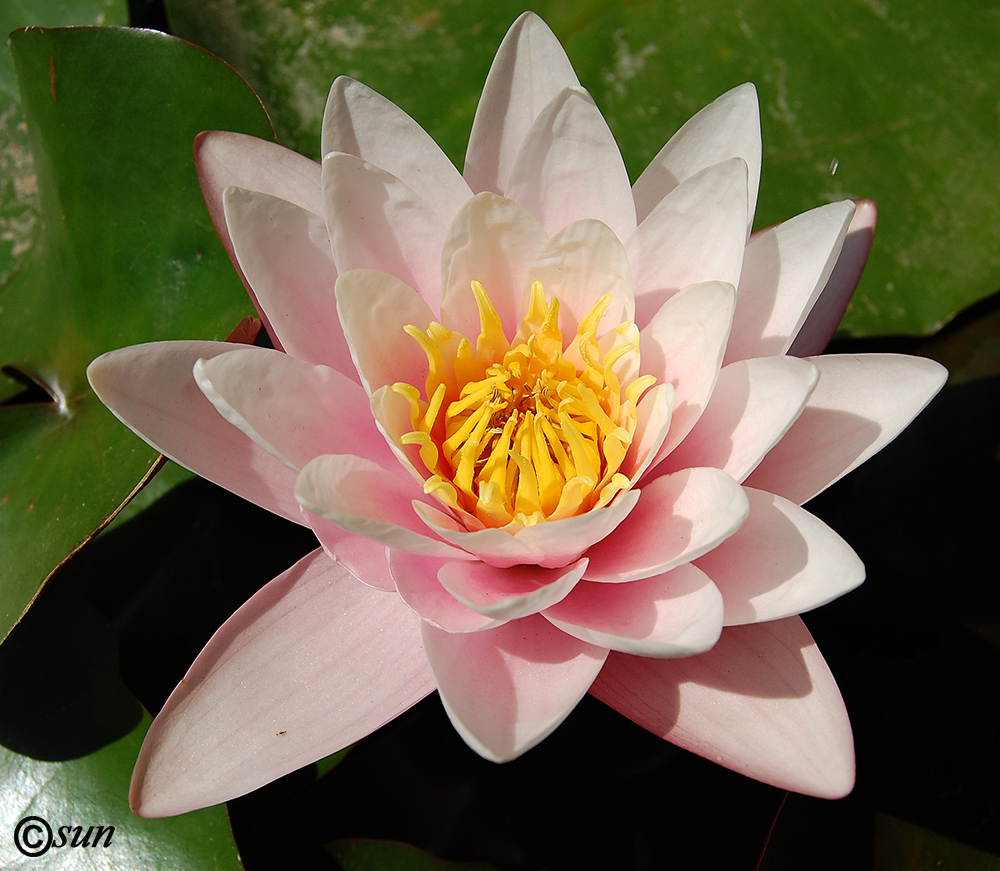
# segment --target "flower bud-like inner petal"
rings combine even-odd
[[[581,321],[575,338],[566,347],[559,326],[559,300],[546,298],[540,281],[532,284],[528,308],[516,335],[511,342],[483,285],[475,280],[472,285],[480,316],[481,332],[475,343],[433,321],[424,330],[409,324],[404,329],[426,353],[429,369],[423,396],[415,386],[398,382],[391,387],[410,404],[412,430],[400,438],[401,444],[418,446],[420,459],[427,471],[424,489],[450,508],[476,516],[485,526],[517,528],[576,515],[607,504],[630,483],[619,470],[635,433],[639,398],[656,380],[650,376],[638,376],[638,331],[632,323],[617,326],[602,355],[599,328],[611,294],[601,297]],[[617,372],[631,373],[623,384]]]

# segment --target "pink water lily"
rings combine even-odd
[[[88,370],[93,388],[119,418],[165,455],[255,503],[314,531],[321,546],[258,592],[219,629],[156,717],[137,762],[130,799],[138,814],[160,817],[227,800],[357,741],[434,690],[469,747],[490,760],[512,760],[551,733],[588,691],[652,732],[737,771],[784,788],[831,798],[848,793],[854,780],[853,737],[836,683],[798,615],[861,584],[864,568],[845,541],[800,506],[893,439],[941,387],[945,372],[932,361],[892,355],[819,357],[847,304],[867,255],[876,215],[870,202],[829,204],[751,236],[761,154],[756,92],[747,84],[725,94],[685,124],[631,186],[613,136],[552,33],[528,13],[512,26],[492,65],[474,123],[463,176],[416,123],[384,98],[349,78],[335,81],[325,111],[321,165],[271,143],[229,133],[205,133],[196,148],[208,209],[263,318],[275,350],[207,342],[166,342],[104,354]]]

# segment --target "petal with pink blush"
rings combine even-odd
[[[379,590],[393,592],[396,587],[389,570],[388,553],[386,546],[346,531],[308,511],[300,506],[300,511],[307,524],[315,534],[327,556],[345,568],[362,583]]]
[[[725,767],[782,789],[825,798],[841,798],[853,789],[855,773],[852,733],[844,704],[830,670],[801,620],[796,618],[725,629],[718,643],[708,653],[682,659],[661,660],[612,654],[591,690],[593,695],[653,733]]]
[[[324,220],[311,212],[277,197],[233,187],[224,194],[225,213],[239,265],[254,291],[258,306],[267,317],[271,332],[278,338],[281,348],[291,355],[313,363],[329,365],[356,380],[356,374],[337,314],[333,290],[337,277]]]
[[[390,101],[358,81],[343,76],[337,78],[332,85],[324,111],[321,151],[323,157],[332,152],[341,152],[357,156],[399,178],[430,206],[444,222],[449,222],[465,200],[472,196],[472,192],[462,176],[433,139],[408,115]]]
[[[446,590],[438,578],[438,571],[450,561],[441,558],[421,556],[392,549],[389,554],[390,570],[400,597],[426,622],[446,632],[476,632],[500,626],[505,620],[482,614],[462,603]],[[462,563],[469,566],[474,563]]]
[[[508,187],[501,193],[518,202],[534,214],[549,235],[553,235],[570,223],[584,219],[597,219],[606,224],[621,239],[627,239],[636,228],[635,210],[627,173],[615,140],[605,120],[589,95],[580,89],[567,88],[552,100],[535,120],[515,160]]]
[[[723,597],[706,574],[691,565],[682,565],[667,573],[623,584],[579,583],[564,600],[543,612],[544,617],[568,634],[610,649],[639,656],[662,658],[685,657],[710,649],[718,640],[723,624]]]
[[[599,335],[621,323],[634,320],[634,304],[631,271],[625,250],[618,238],[605,224],[594,220],[581,220],[570,224],[554,235],[540,252],[528,272],[527,285],[539,280],[547,296],[559,299],[559,327],[567,344],[571,344],[580,322],[603,295],[610,294],[612,298],[601,322]]]
[[[523,565],[506,568],[499,568],[477,561],[448,562],[441,566],[438,576],[441,585],[461,603],[488,617],[506,620],[513,620],[537,613],[563,600],[577,584],[586,569],[587,561],[584,557],[573,565],[558,569],[543,569],[536,566]]]
[[[820,354],[830,342],[845,312],[859,281],[871,248],[877,217],[877,208],[872,200],[859,200],[836,264],[821,293],[794,339],[787,353],[797,356]]]
[[[305,466],[298,477],[294,493],[302,507],[345,530],[390,547],[399,548],[412,553],[456,559],[470,558],[466,553],[427,535],[413,510],[414,500],[423,495],[414,482],[387,471],[373,462],[352,455],[328,455],[318,457]]]
[[[490,191],[499,194],[506,190],[515,159],[537,116],[565,88],[579,86],[579,82],[561,45],[546,24],[535,13],[525,12],[514,22],[501,44],[491,66],[474,119],[466,156],[464,175],[473,192]]]
[[[923,358],[890,354],[828,355],[808,358],[820,371],[819,381],[804,410],[791,428],[747,479],[748,485],[777,494],[798,504],[807,501],[866,460],[891,441],[928,403],[944,384],[948,372],[939,363]]]
[[[654,467],[684,439],[697,422],[708,403],[718,378],[735,305],[735,292],[732,286],[714,282],[687,287],[665,303],[642,333],[642,371],[656,377],[659,382],[669,382],[674,386],[675,396],[669,430],[652,463]]]
[[[623,522],[639,501],[639,494],[635,491],[626,491],[618,495],[609,505],[572,517],[539,523],[518,529],[513,534],[506,529],[489,528],[476,531],[468,531],[442,512],[424,503],[415,503],[415,510],[437,536],[467,551],[492,566],[504,568],[520,564],[531,564],[546,568],[558,568],[576,561],[591,546],[605,538]]]
[[[502,762],[516,758],[544,739],[563,721],[587,691],[607,658],[607,650],[574,638],[560,631],[536,614],[483,632],[464,634],[444,632],[425,623],[423,627],[424,646],[443,704],[455,728],[471,748],[488,760]]]
[[[768,357],[736,362],[722,368],[708,405],[688,436],[670,454],[657,469],[668,472],[695,466],[712,466],[723,470],[739,482],[744,481],[765,455],[785,434],[800,414],[818,381],[820,371],[809,361],[788,357]]]
[[[641,477],[657,455],[669,431],[672,412],[676,400],[673,385],[669,382],[655,385],[645,393],[638,403],[637,410],[636,428],[625,459],[620,470],[628,476],[632,485]]]
[[[632,581],[661,574],[702,555],[735,532],[746,519],[749,505],[742,489],[732,478],[717,469],[695,468],[660,477],[643,486],[637,506],[612,534],[597,543],[586,552],[591,564],[585,574],[587,580],[616,583]]]
[[[815,516],[782,497],[747,487],[745,491],[750,503],[750,513],[745,523],[737,532],[695,562],[718,586],[725,601],[725,625],[732,625],[774,620],[803,613],[833,600],[861,584],[865,576],[864,566],[854,551],[841,537]]]
[[[194,377],[202,391],[225,418],[265,449],[297,471],[314,458],[323,454],[357,453],[385,467],[395,466],[395,458],[379,434],[369,411],[367,398],[362,387],[339,372],[326,366],[314,366],[275,350],[251,347],[239,349],[208,359],[199,359],[194,368]]]
[[[376,269],[390,274],[419,292],[432,310],[438,310],[441,290],[441,269],[440,254],[448,226],[421,197],[395,176],[352,155],[333,152],[325,157],[323,164],[323,189],[327,223],[334,257],[339,274],[355,269]]]
[[[137,762],[130,793],[131,806],[140,816],[159,817],[181,813],[234,798],[351,744],[406,710],[435,688],[422,652],[416,616],[394,595],[373,590],[357,582],[317,550],[260,590],[215,633],[151,725]]]
[[[266,509],[298,523],[303,523],[293,495],[296,474],[223,418],[198,387],[191,373],[196,360],[233,352],[238,347],[227,342],[156,342],[108,352],[92,362],[86,372],[97,397],[126,425],[158,451],[197,474]]]
[[[713,281],[738,286],[744,259],[746,211],[746,164],[739,158],[711,166],[686,180],[663,199],[627,241],[626,246],[632,267],[636,301],[636,322],[643,330],[662,305],[680,289],[692,284]]]
[[[642,222],[658,203],[679,184],[707,167],[735,157],[742,159],[748,166],[747,190],[749,207],[747,221],[747,232],[752,223],[759,185],[762,150],[758,101],[755,87],[748,82],[731,90],[692,117],[664,146],[635,183],[633,190],[638,221]]]
[[[732,333],[726,355],[726,362],[749,358],[785,354],[827,282],[839,255],[855,209],[853,202],[848,200],[827,205],[802,214],[753,236],[747,246],[737,296],[737,304]]]
[[[455,216],[447,235],[442,253],[443,283],[441,321],[450,328],[473,341],[480,331],[480,316],[471,285],[473,279],[482,283],[510,339],[520,321],[528,270],[548,241],[548,236],[534,217],[515,202],[490,193],[481,193],[468,200]]]

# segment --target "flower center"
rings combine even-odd
[[[423,330],[408,324],[404,330],[420,344],[430,362],[424,397],[410,384],[396,383],[391,388],[410,402],[412,431],[400,437],[401,444],[419,446],[420,460],[428,472],[423,489],[460,514],[472,515],[486,527],[522,527],[575,515],[605,505],[630,484],[619,470],[635,433],[639,396],[656,381],[652,376],[638,376],[638,330],[633,323],[623,323],[597,340],[598,325],[611,300],[610,294],[600,298],[579,324],[575,341],[564,347],[559,324],[559,300],[553,297],[547,301],[540,281],[532,285],[528,310],[513,341],[508,341],[497,313],[480,282],[472,282],[482,328],[476,344],[433,321]]]

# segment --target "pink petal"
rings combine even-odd
[[[588,94],[581,90],[567,88],[552,100],[535,120],[513,165],[509,184],[503,194],[517,201],[536,216],[550,237],[573,221],[592,218],[602,221],[621,239],[627,239],[636,228],[635,211],[626,170],[614,138],[603,117]]]
[[[407,709],[435,688],[422,654],[416,618],[397,597],[361,585],[317,550],[260,590],[215,633],[154,721],[146,737],[133,776],[130,799],[134,812],[147,817],[169,816],[232,799],[355,742]]]
[[[274,350],[259,348],[245,348],[195,363],[194,376],[202,391],[229,422],[240,429],[263,448],[298,471],[312,459],[323,454],[357,453],[385,467],[395,468],[395,458],[379,433],[371,416],[368,399],[360,385],[327,366],[315,366]]]
[[[788,432],[746,480],[751,486],[775,493],[799,504],[807,501],[866,460],[892,440],[927,404],[944,384],[948,373],[940,364],[924,358],[887,354],[824,356],[808,358],[820,369],[820,379],[803,412]]]
[[[441,286],[441,252],[446,233],[447,225],[422,198],[395,176],[352,155],[331,153],[323,161],[323,188],[327,223],[336,264],[340,275],[352,269],[368,268],[386,272],[418,291],[433,311],[439,310]]]
[[[559,298],[559,326],[567,343],[575,336],[579,323],[603,295],[611,293],[612,299],[600,324],[599,335],[635,317],[630,264],[623,245],[604,223],[594,220],[580,220],[566,226],[552,237],[541,251],[528,273],[527,282],[540,281],[546,294]]]
[[[575,516],[553,521],[548,521],[521,528],[512,534],[505,529],[486,529],[469,532],[442,512],[424,503],[416,503],[414,508],[427,525],[439,537],[476,556],[489,565],[504,568],[521,564],[530,564],[548,568],[558,568],[574,562],[595,543],[605,538],[625,519],[635,506],[639,498],[637,491],[626,491],[618,495],[609,505]]]
[[[161,453],[197,474],[266,509],[301,524],[302,519],[293,496],[296,474],[225,420],[200,391],[192,375],[196,360],[233,352],[235,345],[226,343],[192,341],[152,343],[112,351],[94,360],[88,368],[88,377],[96,394],[121,421]]]
[[[753,85],[748,83],[731,90],[697,113],[671,138],[635,183],[633,190],[638,220],[642,222],[665,196],[679,184],[707,167],[734,157],[741,158],[747,165],[748,215],[747,228],[752,224],[759,183],[762,150],[757,95]]]
[[[746,164],[738,158],[708,167],[685,181],[662,200],[628,240],[626,246],[632,266],[636,300],[636,321],[642,330],[660,307],[680,289],[689,285],[709,281],[725,282],[735,287],[739,284],[746,242]]]
[[[324,113],[322,137],[322,155],[339,152],[355,155],[399,178],[431,207],[443,221],[449,222],[472,192],[461,175],[437,144],[413,119],[394,104],[360,82],[341,76],[332,85]]]
[[[427,357],[419,344],[404,331],[404,326],[413,324],[423,331],[435,316],[424,300],[406,284],[385,273],[368,269],[359,269],[342,274],[336,283],[336,301],[341,325],[362,384],[370,395],[386,385],[402,381],[423,389],[428,370]]]
[[[747,517],[748,503],[741,487],[726,474],[716,469],[695,468],[660,477],[643,487],[638,505],[613,533],[586,551],[591,564],[585,574],[587,580],[607,582],[626,582],[661,574],[700,556],[734,533]]]
[[[708,405],[689,434],[657,469],[667,472],[695,466],[711,466],[721,469],[740,482],[744,480],[773,446],[782,438],[802,411],[819,378],[818,369],[810,362],[789,357],[767,357],[733,363],[722,369]]]
[[[580,559],[573,565],[557,569],[544,569],[537,566],[523,565],[500,569],[478,561],[449,562],[441,566],[438,576],[441,585],[461,603],[486,616],[506,620],[513,620],[531,615],[562,601],[576,585],[586,569],[587,559]]]
[[[806,212],[754,236],[747,246],[737,296],[737,304],[732,333],[726,355],[726,362],[755,357],[784,354],[824,288],[840,253],[854,210],[854,203],[848,200],[831,204]]]
[[[445,708],[455,728],[471,748],[488,760],[502,762],[516,758],[548,736],[565,718],[585,694],[604,663],[608,651],[568,636],[537,615],[505,624],[494,629],[468,634],[446,633],[425,623],[423,627],[424,647]]]
[[[295,495],[302,507],[347,531],[387,546],[423,555],[457,559],[470,558],[467,554],[427,535],[413,509],[415,500],[423,495],[415,483],[386,470],[369,460],[350,455],[327,455],[315,458],[303,468],[296,482]]]
[[[473,610],[460,602],[444,588],[438,578],[438,573],[442,566],[448,563],[446,559],[416,555],[392,549],[389,553],[390,569],[398,592],[403,601],[428,623],[447,632],[476,632],[496,627],[506,621],[488,616]]]
[[[514,22],[497,51],[483,90],[472,127],[465,164],[464,175],[472,190],[502,193],[507,187],[514,160],[538,115],[564,88],[579,86],[579,82],[559,42],[544,22],[535,13],[525,12]]]
[[[658,453],[668,433],[675,399],[674,387],[670,382],[655,384],[645,393],[638,403],[636,426],[632,441],[621,468],[622,473],[628,476],[633,485],[641,477]]]
[[[344,567],[361,582],[376,589],[391,592],[397,588],[390,573],[386,546],[346,531],[300,507],[300,511],[306,522],[313,531],[328,557]]]
[[[577,585],[566,599],[542,612],[543,616],[566,633],[600,646],[635,655],[661,658],[690,656],[707,650],[715,644],[722,630],[723,598],[707,575],[691,565],[682,565],[667,573],[623,584],[582,583]]]
[[[818,518],[781,497],[750,488],[744,488],[750,504],[750,513],[744,525],[730,537],[695,562],[718,586],[725,601],[725,624],[731,625],[779,619],[801,613],[827,603],[860,585],[866,575],[862,562],[846,542]]]
[[[672,660],[660,660],[612,654],[591,690],[594,695],[649,731],[735,771],[783,789],[826,798],[839,798],[850,792],[854,783],[854,755],[850,724],[838,688],[820,652],[799,617],[779,621],[725,629],[714,649],[699,656]]]
[[[279,198],[238,188],[228,188],[224,197],[226,219],[240,267],[254,291],[258,306],[266,314],[271,330],[287,353],[309,362],[329,365],[356,380],[356,374],[337,314],[333,290],[337,277],[325,223],[321,217]]]
[[[529,269],[549,238],[534,217],[515,202],[489,193],[481,193],[466,202],[458,212],[448,232],[442,254],[443,273],[442,324],[474,341],[480,330],[480,318],[471,286],[473,280],[480,281],[491,299],[509,339],[513,338],[525,306],[523,301]]]
[[[673,385],[675,396],[669,430],[652,463],[653,467],[672,451],[688,434],[697,422],[708,403],[718,378],[735,304],[735,292],[732,286],[714,281],[685,288],[666,303],[642,332],[641,345],[642,371]]]
[[[240,269],[224,214],[223,193],[229,187],[234,186],[263,192],[289,201],[319,216],[323,215],[319,165],[299,154],[274,143],[243,134],[218,131],[201,133],[195,140],[194,153],[199,180],[212,222],[223,245],[240,274],[258,310],[262,309],[252,288]],[[262,311],[269,334],[277,341],[266,314]]]
[[[836,265],[831,273],[819,298],[812,308],[787,353],[797,356],[804,356],[822,353],[832,338],[857,287],[871,247],[877,218],[877,208],[871,200],[859,200]]]

